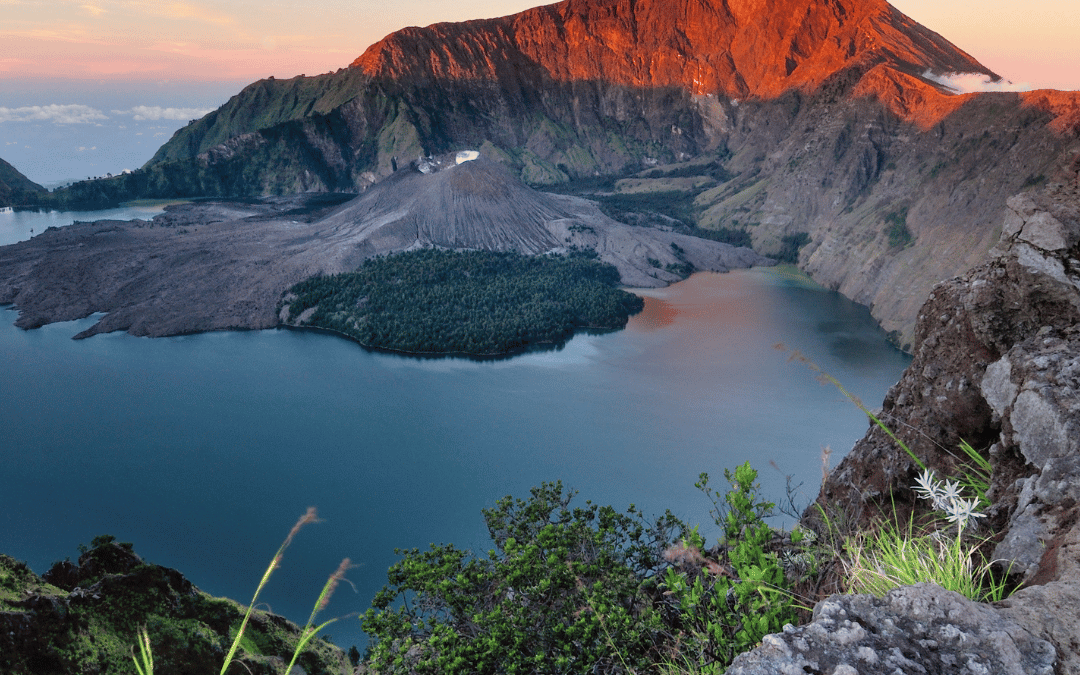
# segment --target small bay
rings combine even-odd
[[[821,449],[831,446],[833,466],[867,428],[867,419],[833,387],[820,385],[811,369],[788,356],[796,348],[873,408],[909,361],[888,343],[865,309],[815,285],[790,267],[696,275],[670,288],[645,291],[646,307],[622,332],[577,335],[562,348],[502,360],[422,359],[372,352],[332,335],[282,330],[218,333],[155,339],[108,334],[74,342],[70,337],[91,325],[93,318],[25,331],[13,327],[16,312],[0,309],[0,420],[0,551],[26,561],[39,573],[100,533],[114,534],[150,561],[178,568],[205,591],[247,601],[278,544],[307,506],[316,505],[324,522],[301,531],[263,597],[272,609],[302,623],[327,576],[345,556],[358,566],[348,574],[358,592],[342,586],[327,615],[363,611],[382,584],[397,547],[421,547],[445,541],[484,551],[488,545],[480,510],[508,494],[523,497],[543,480],[561,480],[584,498],[625,508],[631,502],[652,514],[668,508],[691,523],[707,523],[710,504],[692,485],[703,470],[722,488],[723,469],[751,460],[770,499],[783,499],[786,475],[792,475],[800,506],[809,503],[821,478]],[[328,628],[338,645],[364,644],[356,618]]]
[[[15,210],[9,207],[0,209],[0,245],[8,245],[29,239],[36,234],[40,234],[50,227],[64,227],[76,221],[114,220],[130,220],[139,219],[148,220],[163,212],[164,205],[171,202],[153,200],[135,204],[131,204],[117,208],[92,211]]]

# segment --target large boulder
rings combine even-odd
[[[797,628],[789,625],[782,634],[766,636],[761,647],[737,657],[726,673],[732,675],[908,675],[979,673],[998,675],[1053,675],[1057,653],[1053,645],[1033,631],[988,605],[977,603],[934,584],[922,583],[893,590],[880,599],[869,595],[838,595],[817,604],[811,624]]]

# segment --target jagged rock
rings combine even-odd
[[[732,675],[911,675],[978,673],[998,675],[1053,675],[1056,658],[1055,646],[990,607],[970,600],[928,582],[893,590],[880,599],[869,595],[834,596],[817,604],[812,622],[799,628],[787,626],[783,633],[766,636],[761,647],[737,657],[726,673]]]
[[[936,287],[921,311],[917,332],[919,344],[912,364],[886,397],[880,417],[939,475],[958,475],[961,460],[952,451],[963,438],[985,453],[992,465],[989,532],[997,536],[993,558],[1025,584],[1017,593],[994,606],[973,605],[964,611],[989,622],[1007,620],[1055,646],[1054,674],[1080,673],[1080,515],[1080,243],[1080,157],[1044,190],[1010,198],[1000,238],[990,261]],[[872,429],[826,480],[818,500],[820,505],[857,515],[865,525],[892,504],[903,514],[920,508],[911,491],[917,468],[912,459],[880,430]],[[896,606],[895,622],[907,622],[909,609]],[[808,510],[804,517],[811,522],[815,512]]]
[[[44,581],[68,591],[73,591],[76,587],[88,585],[106,575],[126,575],[144,562],[133,550],[131,544],[110,542],[81,553],[77,565],[67,561],[58,561],[41,577]]]
[[[1046,459],[1075,452],[1077,420],[1076,326],[1080,321],[1080,218],[1076,212],[1080,197],[1080,161],[1044,192],[1010,199],[1002,237],[990,260],[961,277],[938,284],[921,311],[917,334],[918,346],[911,366],[886,396],[881,414],[911,449],[942,475],[952,474],[958,463],[953,451],[963,438],[979,449],[995,445],[995,494],[1017,496],[1011,483],[1040,471]],[[873,428],[831,475],[822,490],[822,499],[855,507],[894,494],[909,503],[916,464],[883,433]],[[1033,240],[1052,245],[1052,249],[1034,246]]]

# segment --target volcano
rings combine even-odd
[[[16,324],[26,329],[103,312],[98,322],[76,337],[121,330],[137,335],[162,336],[214,330],[272,328],[280,323],[279,304],[287,289],[308,277],[354,271],[369,257],[426,248],[503,251],[533,254],[560,254],[588,250],[617,268],[622,284],[639,287],[659,287],[682,279],[686,269],[720,272],[773,262],[749,250],[676,232],[668,228],[632,227],[606,217],[591,200],[539,192],[527,186],[503,166],[472,150],[413,162],[358,197],[312,194],[244,203],[205,202],[172,207],[152,221],[103,221],[50,229],[31,240],[0,248],[0,303],[14,303],[21,312]]]

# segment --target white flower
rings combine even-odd
[[[937,483],[933,471],[927,468],[919,476],[916,480],[915,490],[922,499],[934,500],[934,497],[937,491]]]
[[[946,517],[951,522],[956,522],[961,530],[965,527],[970,519],[981,518],[986,515],[975,511],[979,504],[977,499],[967,500],[957,497],[950,502]]]
[[[970,520],[986,516],[976,511],[979,504],[978,499],[966,500],[962,498],[960,484],[956,481],[950,481],[938,482],[930,469],[924,469],[916,480],[915,491],[921,498],[931,500],[934,509],[943,512],[949,522],[957,523],[960,530],[964,529]]]
[[[961,499],[961,495],[959,483],[955,481],[945,481],[942,487],[940,487],[940,496],[942,500],[948,503]]]

